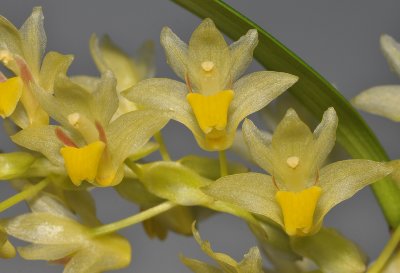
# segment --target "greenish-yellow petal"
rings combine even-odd
[[[400,44],[394,39],[390,36],[386,34],[383,34],[380,39],[381,49],[392,70],[400,77]]]
[[[333,163],[322,168],[320,172],[318,186],[322,187],[322,193],[315,212],[315,224],[321,224],[325,215],[326,215],[331,208],[343,201],[350,198],[360,190],[372,183],[376,182],[381,179],[390,174],[393,170],[387,163],[377,162],[369,160],[356,159],[352,160],[346,160]]]
[[[400,85],[387,85],[383,86],[378,86],[370,88],[362,92],[354,98],[352,100],[353,105],[359,109],[370,113],[385,117],[397,122],[400,122],[400,110],[398,106],[400,102]]]
[[[36,77],[38,77],[40,68],[41,60],[44,54],[45,49],[47,41],[46,35],[44,30],[43,21],[44,18],[41,7],[34,7],[32,13],[25,22],[19,30],[21,35],[23,52],[23,57],[30,69],[32,74]]]
[[[206,187],[202,188],[203,192],[217,200],[233,204],[252,213],[260,214],[272,220],[283,227],[283,220],[281,216],[281,211],[275,199],[275,194],[277,190],[270,176],[264,174],[252,173],[245,173],[243,174],[238,174],[225,176],[217,180]]]
[[[131,57],[123,51],[111,40],[109,36],[105,36],[100,39],[94,34],[93,34],[90,40],[90,51],[97,67],[98,67],[99,71],[103,73],[107,70],[111,70],[114,74],[117,80],[117,90],[121,91],[126,89],[132,86],[141,80],[138,69],[135,63]]]
[[[243,36],[237,41],[233,43],[229,46],[231,53],[232,62],[232,66],[230,70],[231,78],[232,82],[235,82],[244,72],[253,60],[253,52],[258,43],[258,35],[257,30],[251,29]]]
[[[188,79],[196,90],[207,95],[229,88],[228,83],[233,81],[230,74],[231,62],[232,62],[229,48],[222,34],[218,30],[211,19],[207,18],[196,28],[191,37],[189,43],[188,52],[187,75]]]
[[[43,244],[33,244],[26,246],[22,247],[18,247],[18,252],[20,256],[24,259],[29,260],[39,260],[56,261],[66,257],[70,255],[83,246],[77,242],[73,244],[47,245]]]
[[[236,81],[233,86],[233,91],[235,92],[235,96],[233,100],[229,111],[228,132],[232,133],[235,132],[240,122],[249,115],[260,110],[285,91],[297,81],[298,77],[287,73],[268,71],[258,71],[250,74]]]
[[[53,125],[43,126],[30,127],[20,131],[16,134],[11,137],[12,141],[17,144],[28,149],[42,153],[45,156],[55,165],[62,165],[63,161],[61,156],[59,152],[62,146],[62,144],[57,137],[55,132],[58,127]]]
[[[161,32],[160,39],[161,44],[164,48],[168,64],[181,79],[185,79],[187,71],[188,55],[188,48],[187,44],[182,41],[170,28],[164,27]]]
[[[58,74],[66,75],[67,71],[73,60],[73,55],[64,55],[57,52],[51,51],[44,56],[43,62],[41,66],[39,78],[39,85],[45,90],[53,94],[54,86],[54,82]]]

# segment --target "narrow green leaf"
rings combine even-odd
[[[211,18],[220,30],[235,40],[246,33],[250,29],[257,29],[259,36],[259,43],[254,54],[255,58],[265,67],[271,70],[290,73],[298,76],[300,80],[290,89],[291,94],[295,96],[311,113],[319,119],[328,107],[334,107],[339,117],[339,125],[337,133],[338,141],[348,152],[353,158],[363,158],[381,161],[387,161],[388,157],[374,134],[362,118],[345,98],[325,79],[302,60],[263,29],[225,3],[219,0],[171,0],[202,18]],[[396,227],[400,222],[400,190],[389,178],[371,185],[386,218],[391,227]]]

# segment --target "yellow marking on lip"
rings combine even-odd
[[[234,94],[233,90],[224,90],[215,94],[207,96],[202,94],[196,93],[191,93],[187,95],[187,99],[194,113],[198,123],[202,131],[206,134],[210,134],[213,130],[222,131],[226,128],[227,123],[227,119],[229,106],[233,98]]]
[[[302,191],[297,192],[285,191],[278,191],[275,196],[277,201],[281,208],[284,220],[284,225],[286,233],[291,236],[303,236],[309,233],[313,226],[313,219],[316,206],[321,194],[321,188],[317,186],[313,186],[309,188]]]
[[[11,115],[14,111],[19,101],[22,94],[23,85],[22,80],[18,77],[12,77],[14,78],[10,78],[3,82],[0,82],[0,117],[5,118]]]

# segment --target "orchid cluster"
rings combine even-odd
[[[0,115],[12,141],[18,146],[19,151],[0,154],[0,179],[7,181],[19,192],[0,203],[0,213],[22,201],[26,201],[31,211],[11,218],[0,217],[0,257],[12,258],[18,255],[27,260],[43,260],[64,265],[64,273],[95,273],[124,268],[130,264],[131,248],[129,241],[115,232],[141,222],[149,237],[163,240],[171,232],[194,237],[200,247],[216,264],[211,264],[181,256],[182,262],[192,271],[198,273],[252,273],[283,272],[360,273],[368,271],[369,261],[358,246],[335,230],[324,226],[324,218],[330,210],[365,187],[388,176],[399,177],[400,163],[353,159],[331,162],[327,159],[335,145],[338,116],[332,107],[326,110],[319,125],[312,131],[294,109],[285,109],[286,114],[271,135],[260,129],[247,117],[263,109],[298,81],[298,76],[282,72],[261,71],[243,75],[252,60],[259,34],[253,28],[229,46],[210,18],[206,19],[196,28],[187,44],[166,26],[161,32],[161,42],[169,65],[180,79],[154,78],[153,45],[146,42],[135,59],[127,55],[108,37],[99,38],[94,34],[90,40],[90,52],[100,73],[99,77],[83,75],[71,76],[67,73],[74,56],[53,52],[45,53],[46,39],[41,8],[36,8],[20,29],[0,16],[0,61],[9,71],[0,72]],[[197,227],[204,219],[204,213],[228,213],[245,220],[259,243],[238,262],[226,254],[214,252],[210,243],[201,239]],[[190,130],[202,150],[218,153],[219,159],[189,155],[176,160],[171,158],[161,133],[166,123],[178,121]],[[104,224],[97,217],[92,190],[112,186],[121,197],[137,205],[141,212],[116,222]],[[400,121],[400,114],[397,108],[398,86],[373,88],[356,98],[355,104],[366,110]],[[385,35],[382,39],[384,51],[395,71],[400,72],[400,47],[390,38]],[[228,162],[225,151],[238,146],[245,147],[251,161],[244,163]],[[398,272],[398,253],[381,272]],[[146,156],[159,151],[162,160],[150,161]],[[30,244],[15,249],[13,245],[14,238]],[[270,266],[264,266],[262,252],[270,260]],[[256,166],[261,167],[261,172],[249,171]]]

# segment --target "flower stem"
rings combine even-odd
[[[400,240],[400,224],[395,230],[395,231],[392,235],[389,241],[383,250],[380,255],[370,268],[367,271],[367,273],[380,273],[384,268],[386,264],[399,244]]]
[[[163,137],[160,130],[160,132],[157,132],[154,136],[155,139],[159,145],[159,149],[161,156],[164,161],[171,161],[171,158],[166,147]]]
[[[15,205],[20,202],[35,196],[37,194],[48,185],[50,181],[48,179],[44,179],[36,185],[30,186],[25,189],[17,194],[5,200],[0,203],[0,212],[2,212],[7,209]]]
[[[220,169],[220,173],[221,177],[228,175],[228,168],[226,154],[224,149],[223,151],[219,151],[219,157]]]
[[[97,227],[92,229],[91,232],[93,236],[99,236],[114,232],[127,227],[144,221],[153,217],[169,210],[176,206],[176,204],[169,201],[167,201],[158,205],[146,210],[139,213],[123,219],[112,223]]]

